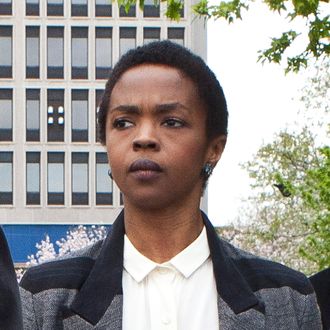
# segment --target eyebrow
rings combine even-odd
[[[131,113],[136,114],[140,113],[140,108],[139,110],[138,106],[132,105],[120,105],[115,107],[109,110],[110,113],[118,111],[119,112]]]
[[[179,102],[174,102],[172,103],[167,103],[156,105],[155,110],[156,113],[165,113],[173,111],[177,109],[183,109],[186,111],[189,109],[181,103]],[[140,114],[141,110],[138,106],[134,105],[120,105],[111,109],[110,108],[110,112],[115,112],[115,111],[128,113],[133,114]]]

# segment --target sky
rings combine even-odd
[[[241,169],[240,164],[252,159],[260,146],[264,143],[271,142],[275,133],[289,125],[295,121],[300,106],[299,101],[300,89],[304,86],[306,78],[306,72],[285,75],[283,65],[257,63],[258,50],[268,48],[271,37],[277,37],[288,28],[284,18],[277,14],[269,12],[265,6],[258,4],[254,4],[249,11],[243,16],[243,20],[230,24],[220,20],[208,22],[208,64],[215,73],[223,88],[227,100],[229,115],[229,132],[226,148],[209,182],[208,191],[208,214],[213,224],[219,226],[228,224],[236,220],[240,210],[243,206],[242,200],[246,199],[251,192],[249,179],[246,171]],[[300,48],[301,44],[296,44],[296,50]]]

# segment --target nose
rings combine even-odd
[[[152,126],[153,125],[144,125],[144,126],[140,128],[136,137],[134,138],[133,143],[133,150],[137,151],[140,150],[148,149],[156,151],[159,150],[159,146],[160,146],[155,130]]]

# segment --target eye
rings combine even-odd
[[[114,120],[113,125],[114,128],[121,129],[125,129],[129,127],[133,126],[133,123],[130,121],[126,119],[119,118],[119,119]]]
[[[185,125],[184,121],[183,121],[179,119],[173,118],[168,118],[170,119],[166,119],[163,124],[164,126],[176,128],[183,127]]]

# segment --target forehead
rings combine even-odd
[[[117,101],[119,99],[137,99],[148,94],[148,98],[159,97],[171,99],[172,98],[183,98],[192,97],[198,95],[196,84],[180,70],[170,66],[159,64],[142,64],[129,69],[123,73],[115,85],[111,93],[110,104]]]

